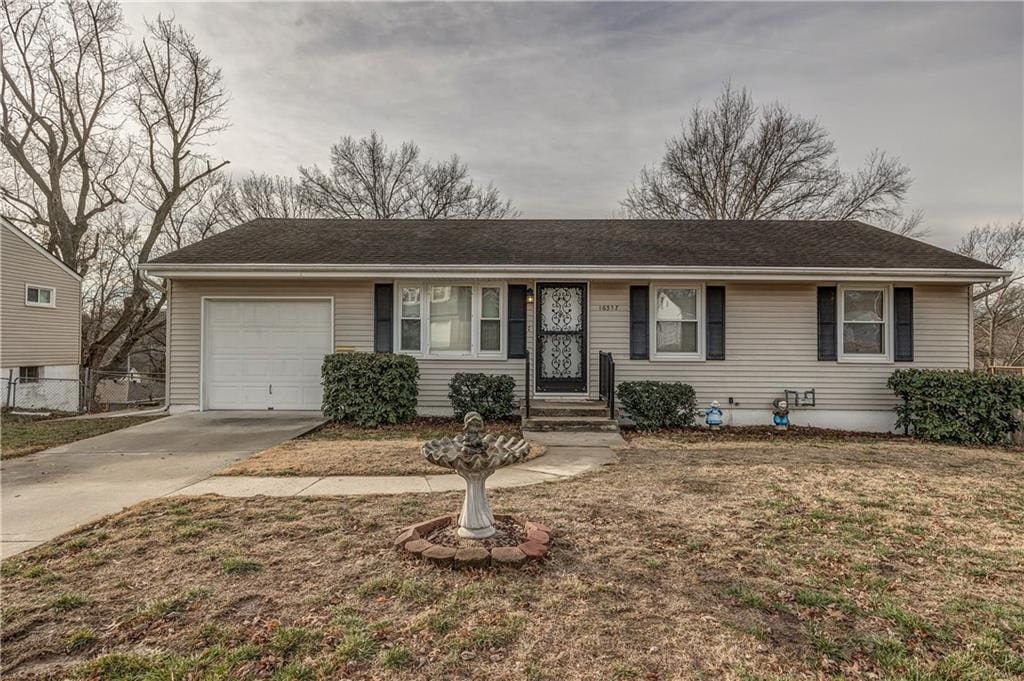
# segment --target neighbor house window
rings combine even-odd
[[[24,383],[28,383],[37,382],[41,375],[41,367],[36,366],[19,367],[19,382]]]
[[[655,287],[654,292],[654,302],[655,346],[656,354],[685,358],[698,358],[700,354],[700,289],[696,287]]]
[[[842,343],[841,354],[852,358],[865,359],[884,359],[888,357],[888,291],[884,288],[842,288],[840,299],[842,327]]]
[[[31,306],[50,307],[54,307],[55,303],[55,289],[50,287],[44,287],[29,285],[26,288],[26,293],[25,304]]]
[[[398,346],[401,351],[427,355],[498,356],[502,352],[504,287],[498,285],[454,284],[426,282],[421,284],[402,284],[398,285]]]

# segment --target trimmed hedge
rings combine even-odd
[[[349,422],[361,427],[375,427],[408,421],[415,418],[418,393],[419,368],[415,359],[407,355],[372,353],[339,353],[326,356],[322,365],[323,397],[322,412],[332,420]]]
[[[937,441],[971,444],[1002,444],[1008,442],[1010,435],[1022,426],[1014,412],[1024,409],[1024,378],[1011,375],[998,375],[960,371],[899,369],[889,377],[888,386],[903,401],[896,407],[898,427],[906,428],[916,436]]]
[[[470,411],[476,411],[486,420],[503,418],[515,414],[517,407],[514,393],[515,383],[511,376],[503,375],[491,375],[479,373],[457,373],[450,379],[448,396],[456,418],[461,419]]]
[[[694,426],[697,409],[695,392],[691,386],[683,383],[673,382],[635,381],[621,383],[616,391],[620,403],[640,430],[652,430],[661,428]]]

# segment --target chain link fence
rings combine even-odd
[[[122,372],[92,372],[83,368],[80,379],[68,378],[24,378],[11,373],[0,377],[0,407],[12,410],[66,412],[70,413],[115,411],[123,409],[157,406],[161,406],[165,398],[165,380],[163,374],[144,374],[136,371]],[[91,402],[87,396],[87,388],[91,381],[95,381],[95,393]]]
[[[125,408],[161,405],[165,398],[165,379],[163,374],[144,374],[136,371],[124,372],[108,372],[103,371],[88,374],[87,379],[91,378],[95,380],[96,390],[91,411],[112,411]]]
[[[77,379],[51,378],[23,378],[7,375],[0,380],[0,395],[3,399],[3,406],[8,409],[32,411],[53,411],[75,413],[82,411],[82,382]]]

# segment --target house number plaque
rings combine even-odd
[[[596,306],[598,311],[605,312],[612,312],[619,311],[621,307],[619,304],[602,304]]]

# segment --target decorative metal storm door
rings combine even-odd
[[[586,379],[586,288],[584,284],[542,283],[537,285],[536,320],[536,383],[538,392],[569,393],[587,392]]]

